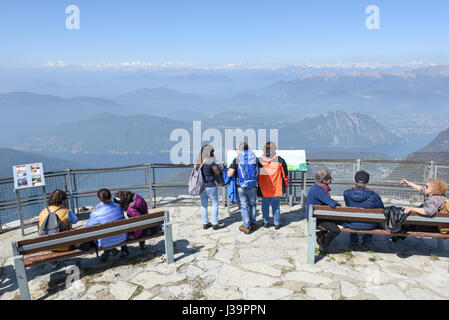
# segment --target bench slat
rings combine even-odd
[[[142,221],[156,218],[164,216],[165,212],[157,212],[121,220],[99,225],[67,231],[52,235],[25,240],[18,241],[17,243],[18,247],[39,243],[45,241],[59,239],[69,236],[82,234],[100,230],[107,229],[112,227],[124,225],[129,223],[134,222]]]
[[[387,235],[388,236],[407,236],[425,238],[436,238],[449,239],[449,234],[447,234],[427,232],[411,231],[399,233],[392,233],[389,231],[381,229],[367,230],[357,230],[345,228],[340,228],[341,232],[353,233],[362,234]],[[327,230],[325,228],[317,226],[317,230],[323,231]]]
[[[122,230],[110,232],[101,235],[87,236],[81,239],[71,240],[60,242],[56,244],[45,245],[30,249],[20,250],[20,254],[28,254],[43,251],[55,249],[66,246],[73,245],[99,239],[122,234],[138,230],[141,230],[157,226],[163,224],[164,221],[146,224],[128,228]],[[48,240],[46,239],[36,243],[31,244],[35,245]],[[66,234],[66,237],[72,236],[72,234]],[[125,223],[121,225],[126,225]],[[91,232],[93,230],[88,230]],[[85,229],[91,229],[90,228]]]
[[[347,221],[366,222],[373,223],[385,223],[386,219],[385,218],[381,219],[369,218],[347,217],[327,215],[321,215],[317,216],[314,216],[319,220],[324,220]],[[416,221],[406,220],[402,223],[405,225],[413,225],[434,226],[449,227],[449,223],[437,222],[430,220],[433,218],[423,218],[426,219],[430,219],[427,221]]]
[[[328,206],[319,205],[315,205],[313,206],[314,210],[333,211],[338,212],[342,212],[363,213],[369,213],[382,214],[383,216],[384,212],[383,209],[366,209],[351,207],[340,207],[332,208]],[[449,213],[442,213],[440,212],[434,217],[449,218]],[[415,216],[422,217],[422,216],[414,212],[410,212],[410,216]]]
[[[78,249],[69,251],[63,252],[41,251],[38,253],[34,253],[28,254],[24,256],[24,261],[25,267],[35,266],[48,263],[60,261],[84,255],[96,253],[94,249],[90,250],[82,251]],[[98,248],[99,252],[104,250],[135,243],[142,241],[165,235],[163,231],[158,233],[151,236],[144,237],[136,239],[128,240],[115,246],[104,248]]]

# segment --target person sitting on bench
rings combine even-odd
[[[148,207],[146,202],[144,198],[137,194],[129,191],[118,191],[114,196],[114,202],[118,203],[127,214],[129,218],[143,215],[148,214]],[[152,227],[147,230],[138,230],[128,234],[128,239],[137,239],[140,237],[144,237],[148,232],[150,235],[158,233],[160,230],[161,232],[160,226]],[[142,251],[145,247],[145,241],[141,241],[139,244]]]
[[[67,231],[71,229],[72,225],[77,223],[78,219],[76,215],[68,208],[67,201],[67,195],[65,191],[57,189],[51,193],[47,202],[48,207],[42,210],[38,217],[39,221],[39,229],[40,231],[46,218],[50,213],[50,212],[54,212],[58,217],[61,223],[62,231]],[[71,246],[67,246],[52,250],[58,252],[71,250],[73,248]]]
[[[97,193],[99,203],[96,209],[91,213],[88,221],[86,222],[85,227],[88,227],[120,220],[125,219],[125,217],[121,206],[111,201],[112,196],[108,189],[100,189]],[[104,248],[116,245],[127,240],[127,234],[125,233],[96,240],[96,243],[99,248]],[[111,254],[116,255],[119,251],[114,248],[103,251],[105,252],[100,257],[101,262],[106,262]],[[127,247],[123,245],[121,256],[124,256],[129,254]]]
[[[354,207],[366,209],[384,208],[383,202],[380,196],[375,192],[367,188],[366,187],[369,182],[370,175],[365,171],[361,170],[356,173],[354,179],[355,187],[344,191],[344,198],[346,207]],[[346,228],[356,230],[372,230],[377,228],[379,224],[364,222],[349,221],[343,223],[343,227]],[[364,234],[362,240],[361,249],[367,251],[370,249],[370,245],[373,235],[371,234]],[[350,243],[349,248],[354,251],[358,250],[358,237],[357,233],[350,233]]]
[[[306,219],[309,220],[309,205],[327,205],[333,208],[337,206],[342,206],[336,201],[330,198],[330,192],[331,190],[329,186],[332,180],[331,172],[327,169],[319,169],[315,175],[315,184],[310,189],[307,196],[306,209]],[[320,255],[326,255],[328,252],[328,248],[333,239],[340,233],[340,229],[334,221],[322,220],[318,220],[316,225],[323,228],[327,231],[318,231],[316,235],[320,251]]]
[[[446,199],[445,194],[447,191],[447,186],[445,182],[439,179],[430,179],[430,178],[426,180],[426,185],[422,187],[404,179],[399,182],[404,186],[409,186],[416,190],[421,194],[424,195],[424,204],[420,207],[403,207],[404,211],[406,214],[412,211],[424,216],[430,217],[434,217],[439,211],[442,207]]]

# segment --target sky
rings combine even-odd
[[[311,1],[255,0],[161,0],[157,1],[147,0],[69,0],[1,0],[0,5],[0,68],[35,68],[44,65],[51,66],[115,64],[137,61],[158,64],[170,62],[209,66],[216,66],[241,63],[251,65],[359,62],[401,63],[415,61],[449,65],[449,0],[410,1],[396,0],[317,0]],[[80,12],[80,28],[75,30],[66,29],[66,8],[70,5],[76,5]],[[379,7],[380,29],[369,30],[365,23],[369,15],[365,11],[370,4]]]

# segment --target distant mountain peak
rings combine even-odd
[[[448,152],[449,150],[449,128],[439,133],[437,137],[428,144],[428,145],[421,149],[416,152],[418,152],[422,153],[423,152]]]

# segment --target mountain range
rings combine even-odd
[[[103,113],[81,120],[45,129],[17,142],[15,148],[43,152],[125,154],[154,154],[168,152],[175,143],[170,141],[170,136],[173,130],[180,128],[192,132],[192,123],[152,116],[144,114],[132,116],[120,116],[107,113]],[[356,147],[365,147],[400,144],[404,142],[402,138],[389,132],[373,119],[368,116],[360,114],[350,114],[343,111],[332,111],[316,117],[285,125],[272,125],[266,129],[278,128],[279,146],[284,149],[327,148],[345,148],[349,145]],[[202,130],[215,127],[207,123],[202,124]],[[225,137],[224,127],[221,135]]]

